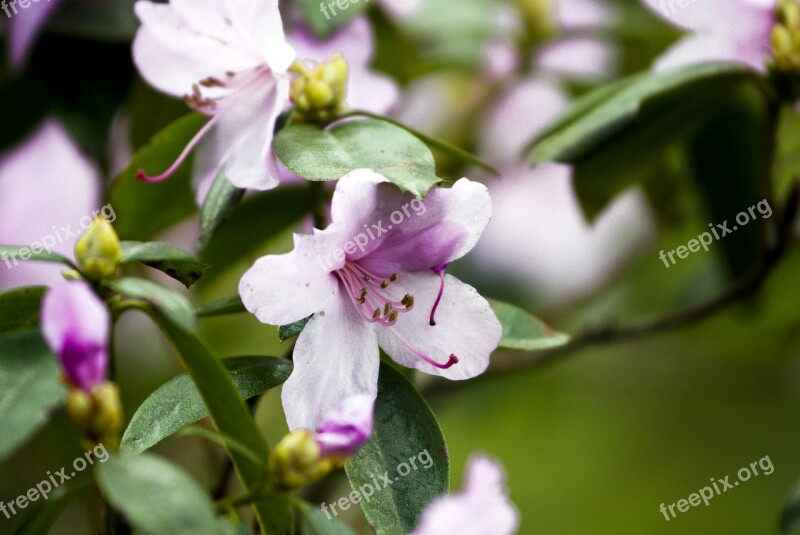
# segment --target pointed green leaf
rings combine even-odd
[[[312,316],[299,321],[292,324],[281,326],[279,328],[279,338],[282,343],[292,338],[299,336],[302,331]]]
[[[59,405],[65,395],[65,389],[58,379],[58,368],[55,357],[50,350],[37,329],[7,334],[0,338],[0,460],[11,453],[47,421],[49,412]]]
[[[56,253],[48,252],[42,247],[37,246],[38,252],[36,252],[29,246],[12,246],[0,245],[0,261],[4,262],[0,266],[1,267],[10,269],[19,265],[19,262],[32,261],[63,264],[75,270],[75,264],[69,259]]]
[[[361,505],[370,524],[382,535],[404,535],[415,528],[426,505],[434,499],[447,493],[449,488],[449,462],[445,440],[434,415],[425,401],[408,380],[390,366],[381,363],[373,436],[345,467],[354,491],[368,485],[374,488],[374,479],[378,479],[380,488],[375,490],[369,502],[362,500]],[[380,476],[387,473],[392,485],[384,487]],[[410,459],[414,459],[417,469],[412,469]]]
[[[326,131],[311,125],[296,124],[288,126],[277,135],[273,147],[276,155],[294,173],[308,180],[317,181],[337,180],[355,169],[368,168],[384,176],[403,190],[421,198],[427,194],[428,190],[439,182],[436,172],[436,165],[432,154],[423,142],[402,128],[377,119],[341,123]]]
[[[193,307],[186,297],[153,282],[143,279],[129,277],[112,280],[106,283],[110,289],[132,299],[145,301],[153,306],[177,325],[186,330],[191,331],[195,329],[196,319]]]
[[[556,347],[566,344],[571,338],[567,335],[556,331],[525,311],[512,305],[492,300],[490,303],[495,314],[502,325],[503,333],[498,348],[513,350],[532,351]]]
[[[133,456],[112,456],[105,462],[97,465],[96,472],[97,483],[103,495],[115,509],[119,510],[136,529],[146,535],[195,535],[201,533],[215,533],[219,531],[212,528],[216,523],[212,501],[204,490],[181,468],[171,462],[150,453]]]
[[[211,317],[243,313],[247,311],[239,295],[213,302],[198,308],[197,313],[198,317]]]
[[[327,514],[319,507],[305,503],[297,508],[299,516],[300,535],[356,535],[345,523],[329,512]]]
[[[226,220],[234,208],[243,198],[245,190],[237,188],[221,172],[214,182],[207,196],[201,209],[201,224],[198,248],[201,254],[211,239],[213,235]]]
[[[150,395],[135,412],[123,436],[120,449],[125,453],[139,453],[148,449],[167,437],[207,416],[208,412],[198,391],[188,374],[182,374],[167,382]],[[230,375],[242,399],[248,399],[261,394],[283,383],[291,375],[292,363],[286,360],[270,357],[236,357],[222,360]]]
[[[46,287],[37,286],[16,289],[0,294],[0,334],[19,329],[38,327],[39,322],[39,316],[42,298],[46,290]]]
[[[176,279],[187,287],[190,287],[202,277],[206,267],[203,263],[196,259],[192,254],[169,243],[157,242],[140,242],[125,241],[121,242],[123,252],[122,263],[129,263],[138,262],[163,272],[172,278]]]

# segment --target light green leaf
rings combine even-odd
[[[234,208],[243,198],[245,191],[234,186],[221,172],[214,182],[207,196],[201,209],[201,225],[198,247],[201,255],[213,235],[226,220]]]
[[[110,289],[132,299],[145,301],[153,306],[177,325],[186,330],[193,331],[196,325],[196,317],[191,303],[182,295],[150,281],[143,279],[129,277],[112,280],[106,283]]]
[[[414,529],[425,506],[435,498],[447,493],[449,488],[449,461],[445,441],[435,417],[425,401],[407,379],[390,366],[381,363],[373,436],[345,467],[353,489],[363,492],[369,484],[372,488],[376,477],[380,488],[376,489],[369,501],[361,500],[361,506],[370,524],[382,535],[404,535]],[[387,473],[392,485],[385,488],[380,476]],[[412,458],[417,469],[411,468]]]
[[[353,20],[361,14],[369,5],[370,0],[348,0],[344,2],[321,2],[317,0],[299,0],[299,4],[302,10],[306,20],[311,26],[315,33],[319,38],[326,39],[332,36],[335,31]],[[345,6],[345,10],[340,8],[341,4]],[[324,12],[321,3],[325,6]]]
[[[0,334],[19,329],[38,327],[41,302],[47,288],[38,286],[16,289],[0,294]]]
[[[190,253],[168,243],[158,242],[140,242],[125,241],[121,242],[123,252],[123,263],[138,262],[154,268],[183,283],[186,287],[190,287],[202,277],[206,267]]]
[[[7,334],[0,339],[0,459],[4,458],[30,437],[47,421],[50,411],[56,408],[65,396],[65,389],[58,379],[58,366],[55,358],[37,329]]]
[[[158,174],[168,169],[208,119],[200,113],[191,113],[174,122],[157,134],[144,146],[137,151],[129,165],[115,178],[110,190],[110,201],[118,218],[114,222],[115,229],[122,239],[146,241],[152,239],[156,234],[196,213],[195,197],[191,189],[191,161],[187,160],[168,180],[155,184],[144,183],[136,178],[136,174],[140,169],[150,174]]]
[[[499,345],[501,349],[532,351],[552,348],[566,344],[571,338],[567,335],[556,331],[525,311],[512,305],[492,300],[490,303],[495,314],[502,325],[503,333]]]
[[[48,252],[43,249],[38,252],[34,252],[30,246],[10,246],[0,245],[0,261],[4,262],[0,266],[0,268],[10,269],[19,265],[19,262],[32,261],[36,261],[50,263],[59,263],[76,270],[74,263],[69,259],[56,253]]]
[[[150,395],[135,412],[123,436],[121,443],[121,451],[125,453],[139,453],[144,451],[188,425],[194,423],[207,416],[208,412],[198,391],[188,374],[182,374],[167,382]],[[237,357],[222,360],[229,373],[242,399],[249,399],[283,383],[291,375],[292,363],[286,360],[269,357]]]
[[[203,489],[181,467],[149,453],[135,456],[112,456],[104,463],[97,465],[96,472],[97,483],[103,495],[115,509],[119,510],[136,529],[147,535],[193,535],[218,532],[212,528],[216,523],[212,502]]]
[[[304,503],[297,508],[299,515],[300,535],[356,535],[349,527],[330,512],[326,513],[319,507]]]
[[[427,194],[428,190],[439,182],[436,173],[436,164],[430,151],[423,142],[402,128],[377,119],[341,123],[328,130],[322,130],[314,126],[299,124],[287,126],[276,137],[273,147],[276,155],[294,173],[308,180],[317,181],[337,180],[355,169],[368,168],[384,176],[401,189],[421,198]]]

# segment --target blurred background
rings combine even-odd
[[[569,167],[548,164],[534,170],[518,156],[525,145],[576,98],[595,87],[646,69],[680,34],[633,0],[617,0],[421,0],[373,3],[362,15],[373,30],[367,40],[348,44],[368,54],[371,72],[389,77],[398,90],[388,112],[394,118],[471,150],[501,170],[497,178],[437,154],[440,177],[485,180],[493,194],[495,217],[477,249],[452,269],[487,296],[511,302],[537,315],[562,332],[573,333],[608,323],[623,325],[703,303],[722,292],[730,279],[720,246],[666,268],[658,256],[702,233],[712,220],[680,154],[668,149],[646,169],[619,160],[620,171],[646,174],[637,186],[623,191],[589,224],[573,191]],[[547,364],[484,377],[455,387],[420,379],[447,438],[452,462],[452,489],[460,489],[465,459],[477,449],[499,457],[507,468],[511,497],[522,514],[521,534],[777,534],[780,512],[800,476],[800,251],[791,250],[757,296],[688,328],[637,339],[580,347]],[[160,239],[191,249],[197,236],[196,206],[187,171],[156,187],[121,179],[132,154],[160,130],[187,112],[183,103],[157,93],[138,77],[129,48],[138,25],[129,0],[50,0],[10,18],[0,11],[4,56],[0,72],[0,244],[26,244],[111,202],[116,215],[115,225],[122,239]],[[192,292],[196,304],[235,295],[239,277],[259,255],[289,251],[292,232],[310,227],[304,209],[291,204],[301,186],[291,185],[249,198],[211,244],[209,277]],[[179,362],[158,330],[135,312],[124,317],[115,345],[125,410],[129,417],[150,392],[181,371]],[[64,417],[58,416],[20,450],[0,465],[0,500],[8,502],[83,452]],[[202,334],[221,355],[284,355],[290,346],[279,344],[276,331],[246,314],[202,321]],[[221,490],[222,450],[206,442],[183,437],[160,444],[155,450],[186,467],[210,490]],[[667,522],[658,506],[673,503],[767,455],[775,469]],[[49,533],[75,535],[97,532],[96,497],[88,490],[56,511],[60,518]],[[277,390],[257,401],[256,417],[272,445],[287,431]],[[0,263],[0,288],[49,283],[59,269],[22,266],[9,271]],[[332,501],[348,493],[346,479],[341,475],[309,498]],[[303,22],[303,1],[282,0],[286,29]],[[26,517],[0,518],[0,533],[13,533]],[[351,508],[345,520],[370,534],[361,513]],[[779,166],[792,167],[800,155],[781,151]],[[781,139],[788,147],[800,143],[790,130]],[[74,240],[58,244],[69,255]],[[170,204],[157,204],[169,190]],[[498,355],[504,362],[520,356]]]

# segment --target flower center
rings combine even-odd
[[[395,273],[387,278],[379,277],[368,271],[354,262],[347,261],[343,268],[333,272],[343,285],[353,305],[361,317],[369,323],[376,323],[387,328],[411,351],[420,358],[440,369],[446,369],[457,363],[458,359],[454,354],[450,355],[447,362],[443,364],[426,355],[416,348],[398,332],[394,327],[399,315],[410,311],[414,305],[414,296],[408,292],[401,299],[394,295],[390,287],[400,276]],[[441,291],[432,312],[431,319],[441,297]]]

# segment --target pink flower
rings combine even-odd
[[[486,187],[463,178],[450,189],[434,189],[423,202],[403,193],[372,170],[355,170],[338,182],[332,203],[332,224],[323,231],[316,230],[312,235],[295,235],[295,249],[287,255],[262,257],[242,278],[239,289],[244,305],[264,323],[276,325],[289,324],[313,315],[298,339],[294,353],[294,372],[283,388],[283,400],[290,428],[314,429],[328,413],[350,395],[377,395],[379,344],[398,364],[455,380],[468,379],[484,372],[501,335],[501,328],[488,303],[471,287],[444,273],[446,265],[472,250],[491,216],[491,203]]]
[[[704,0],[689,3],[682,7],[673,0],[643,0],[644,4],[669,23],[692,32],[681,40],[658,59],[654,67],[660,71],[687,65],[715,61],[730,61],[742,63],[756,70],[765,71],[767,61],[771,55],[771,32],[775,22],[774,12],[776,7],[776,0]]]
[[[423,513],[419,526],[409,535],[513,535],[519,527],[519,513],[507,496],[505,476],[500,465],[489,457],[482,455],[474,455],[468,461],[466,482],[462,493],[439,498],[428,505]]]
[[[44,298],[41,313],[41,327],[45,340],[56,355],[65,374],[74,385],[87,392],[105,381],[108,363],[108,340],[110,328],[110,314],[104,305],[86,282],[60,280],[49,289]]]
[[[159,177],[140,177],[149,181],[158,181],[168,178],[180,165],[196,145],[201,145],[195,161],[194,175],[201,191],[207,189],[221,170],[236,187],[264,190],[278,186],[278,169],[270,148],[275,122],[288,98],[289,82],[285,71],[295,59],[294,51],[285,39],[277,0],[239,0],[235,3],[216,0],[173,0],[168,4],[158,4],[146,1],[138,1],[134,8],[142,24],[133,43],[134,60],[141,74],[151,85],[168,94],[185,98],[190,107],[209,116],[210,120],[189,144],[172,167]]]
[[[375,398],[370,395],[358,395],[346,399],[333,411],[327,415],[314,434],[314,438],[320,446],[322,456],[348,457],[356,453],[363,444],[368,441],[373,429],[373,413]]]
[[[79,151],[62,126],[54,121],[47,121],[19,146],[0,156],[0,244],[27,246],[46,245],[53,251],[71,258],[75,242],[84,222],[91,222],[92,211],[100,207],[100,176],[93,164]],[[36,262],[25,262],[18,259],[0,256],[0,289],[39,284],[47,284],[60,279],[61,266]]]
[[[389,78],[374,72],[369,68],[374,52],[374,38],[368,21],[363,17],[355,20],[336,32],[331,39],[324,41],[320,40],[304,25],[297,26],[289,35],[289,41],[296,51],[298,58],[314,60],[320,62],[337,52],[341,52],[349,66],[349,77],[347,103],[349,107],[363,109],[377,113],[387,113],[397,101],[399,94],[398,86]]]

